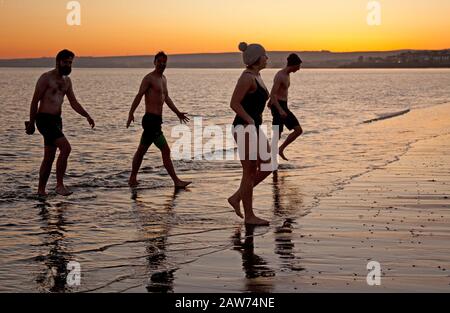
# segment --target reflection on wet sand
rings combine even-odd
[[[181,190],[175,188],[174,192],[167,201],[162,211],[158,212],[158,209],[150,209],[148,204],[140,200],[137,194],[137,190],[132,191],[133,206],[135,211],[139,213],[139,221],[141,230],[145,238],[146,249],[148,268],[148,273],[149,279],[146,288],[149,292],[156,293],[162,293],[173,292],[174,278],[174,274],[178,268],[171,268],[170,263],[167,259],[166,250],[167,240],[171,226],[171,220],[175,214],[173,210],[175,201]]]
[[[254,234],[255,226],[251,226],[245,225],[245,237],[242,242],[242,226],[238,227],[232,237],[232,241],[234,246],[234,250],[239,251],[242,256],[242,265],[246,278],[246,290],[252,292],[271,292],[273,288],[272,284],[271,277],[275,276],[275,272],[271,268],[267,266],[267,262],[261,257],[254,253]]]
[[[66,240],[66,231],[65,227],[67,223],[64,217],[64,212],[67,208],[67,203],[62,202],[53,207],[49,202],[41,201],[37,206],[42,222],[41,228],[44,234],[42,246],[48,251],[47,254],[36,258],[39,263],[43,263],[45,268],[37,276],[36,281],[39,291],[44,292],[64,292],[68,291],[67,282],[67,273],[68,275],[67,265],[70,260],[71,256],[67,251]]]
[[[296,222],[296,218],[301,215],[301,210],[303,203],[301,194],[297,186],[288,186],[285,182],[286,177],[278,172],[274,172],[273,177],[273,190],[274,212],[274,217],[280,217],[285,220],[282,225],[275,228],[274,232],[275,242],[275,253],[281,258],[281,269],[295,271],[303,270],[303,268],[297,265],[297,258],[295,255],[295,246],[293,240],[293,235],[294,225]]]
[[[275,254],[279,256],[281,270],[296,271],[301,271],[305,269],[297,264],[299,259],[296,255],[295,246],[293,238],[294,226],[298,217],[301,216],[303,205],[302,195],[297,187],[286,184],[286,176],[277,172],[273,172],[273,186],[274,220],[283,220],[282,225],[274,227]],[[246,291],[255,292],[270,292],[274,290],[273,282],[273,278],[276,274],[274,269],[271,268],[266,260],[255,253],[254,243],[255,235],[255,226],[251,226],[245,225],[245,238],[242,238],[242,230],[243,226],[239,226],[234,233],[232,237],[233,249],[240,252],[242,256],[242,265],[246,280]]]

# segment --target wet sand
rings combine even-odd
[[[450,291],[450,252],[448,248],[450,237],[450,134],[415,144],[399,161],[356,179],[326,199],[310,213],[297,221],[298,234],[293,234],[292,225],[288,222],[274,231],[249,231],[246,235],[258,234],[245,240],[243,227],[237,227],[234,243],[235,252],[226,250],[202,259],[178,272],[175,291],[215,292],[228,291],[298,292],[362,291],[366,292],[405,291]],[[371,259],[381,264],[382,272],[381,286],[368,286],[366,280],[367,273],[366,266]],[[286,261],[286,267],[278,270],[270,267],[270,262],[263,259],[271,248]],[[234,265],[241,263],[247,279],[243,280],[241,269]],[[273,245],[266,247],[261,241],[273,241]],[[296,259],[293,250],[294,244],[299,252]]]
[[[303,250],[304,260],[302,264],[309,270],[310,276],[297,281],[305,290],[338,291],[427,291],[450,291],[450,251],[447,246],[450,239],[450,134],[414,144],[408,152],[395,162],[356,179],[321,202],[320,209],[314,211],[302,220],[302,230],[305,236]],[[381,286],[371,287],[366,284],[366,264],[372,260],[380,262],[382,271]],[[317,283],[316,288],[309,287],[313,283]]]
[[[429,122],[425,116],[433,121],[433,129],[448,132],[411,144],[399,158],[343,183],[320,202],[310,213],[296,219],[275,221],[268,229],[261,228],[245,230],[243,226],[238,226],[230,241],[232,247],[202,258],[178,271],[174,290],[185,292],[221,292],[225,291],[288,292],[450,292],[450,250],[448,244],[450,237],[450,135],[445,116],[450,117],[450,106],[446,105],[373,125],[377,128],[402,127],[413,122],[420,120],[425,124]],[[369,261],[377,261],[381,264],[382,276],[380,286],[368,286],[366,279],[368,271],[366,267]],[[275,187],[286,174],[281,171],[273,182]],[[283,207],[278,205],[274,197],[274,208],[282,213]]]

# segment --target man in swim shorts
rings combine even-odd
[[[279,148],[279,154],[284,160],[288,160],[284,153],[286,147],[296,140],[303,132],[299,122],[295,115],[288,109],[288,90],[290,86],[290,74],[295,73],[300,69],[302,62],[299,56],[295,54],[291,54],[288,58],[287,66],[278,72],[274,78],[274,82],[269,101],[269,108],[271,109],[273,118],[273,126],[279,126],[279,133],[280,139],[285,125],[288,130],[293,131]]]
[[[187,123],[189,119],[186,114],[179,111],[169,96],[167,85],[167,79],[163,74],[166,68],[168,57],[164,52],[159,52],[154,59],[155,70],[145,76],[141,84],[139,91],[134,100],[131,107],[127,123],[127,129],[134,120],[134,113],[145,95],[145,100],[146,112],[142,120],[142,126],[144,130],[140,142],[140,144],[134,156],[132,166],[132,171],[129,180],[130,187],[135,187],[139,184],[137,180],[137,175],[144,157],[144,156],[153,142],[161,151],[164,166],[171,177],[176,188],[186,188],[191,182],[180,180],[176,174],[171,158],[171,152],[167,142],[162,131],[162,120],[163,104],[166,103],[169,107],[178,117],[181,123]]]
[[[65,186],[63,181],[67,166],[67,161],[71,151],[71,146],[62,131],[63,128],[61,116],[63,100],[66,94],[71,106],[77,113],[86,118],[91,127],[95,128],[95,122],[79,103],[76,98],[73,89],[71,80],[69,76],[71,72],[73,60],[75,56],[73,52],[66,50],[59,52],[56,58],[56,68],[43,74],[39,79],[36,86],[30,109],[30,119],[26,124],[26,133],[31,136],[35,131],[35,124],[44,138],[44,143],[45,147],[43,160],[40,168],[38,194],[41,196],[47,196],[46,187],[55,157],[57,148],[60,152],[57,162],[56,174],[57,178],[56,192],[61,195],[66,196],[70,195],[71,191]]]

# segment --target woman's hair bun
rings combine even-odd
[[[243,52],[247,50],[248,46],[249,45],[245,42],[241,42],[239,45],[239,50]]]

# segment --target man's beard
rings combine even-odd
[[[59,69],[58,69],[60,74],[63,76],[67,76],[71,74],[72,68],[70,67],[59,67]]]

